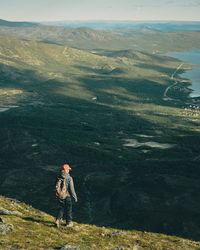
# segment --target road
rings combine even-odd
[[[163,99],[166,100],[173,100],[173,99],[167,96],[168,91],[178,83],[175,79],[175,82],[171,85],[166,88],[164,94],[163,95]],[[174,77],[178,70],[182,68],[181,67],[185,64],[183,63],[181,63],[176,69],[173,73],[170,78],[172,79],[170,80],[174,80]]]

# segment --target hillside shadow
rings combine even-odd
[[[93,76],[79,77],[78,80],[83,83],[85,88],[95,94],[93,95],[99,98],[100,103],[102,99],[107,104],[112,104],[116,105],[117,104],[131,104],[131,105],[138,104],[151,104],[160,105],[168,107],[173,107],[182,106],[184,102],[180,100],[168,102],[163,100],[163,96],[166,86],[159,84],[156,80],[142,79],[134,78],[136,79],[124,78],[120,76],[108,75],[106,77],[102,77],[102,75],[97,76]],[[181,97],[181,93],[177,94]]]
[[[33,217],[23,217],[23,220],[30,222],[33,222],[40,223],[49,227],[55,227],[55,223],[53,221],[49,221],[42,219],[37,219]]]
[[[0,86],[15,87],[22,89],[30,94],[24,99],[18,102],[19,108],[0,113],[1,126],[0,135],[0,174],[0,182],[1,194],[27,203],[39,209],[55,216],[58,208],[54,196],[55,179],[59,171],[59,167],[66,159],[72,166],[72,171],[79,199],[79,203],[74,208],[74,219],[78,222],[125,229],[134,229],[144,231],[165,233],[193,239],[200,240],[199,228],[200,222],[198,189],[200,185],[198,178],[200,173],[199,161],[194,160],[199,154],[199,132],[186,127],[180,128],[174,128],[171,123],[163,125],[156,121],[151,121],[137,114],[137,110],[131,111],[126,109],[122,95],[116,92],[105,94],[105,89],[123,87],[128,94],[138,96],[140,100],[131,99],[125,96],[133,106],[148,98],[146,102],[170,107],[170,105],[156,99],[162,88],[151,81],[140,81],[108,78],[104,79],[97,77],[76,77],[83,89],[95,96],[97,100],[76,95],[70,96],[68,92],[72,82],[60,82],[56,80],[47,80],[31,70],[18,72],[19,76],[11,81],[10,76],[0,78],[1,82]],[[125,142],[129,139],[134,139],[141,143],[152,141],[167,144],[173,144],[176,148],[163,149],[146,146],[136,147],[125,147]],[[118,101],[112,98],[117,95]],[[17,69],[9,68],[13,72]]]

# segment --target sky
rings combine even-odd
[[[200,0],[0,0],[0,19],[3,19],[17,21],[47,21],[70,20],[143,20],[171,20],[200,21]]]

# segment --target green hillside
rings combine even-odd
[[[53,193],[55,179],[63,161],[67,160],[71,165],[79,200],[74,212],[77,227],[90,232],[105,230],[110,227],[120,230],[135,230],[168,234],[194,240],[199,240],[199,186],[199,133],[200,115],[199,110],[191,107],[199,104],[199,98],[189,99],[188,92],[189,81],[182,82],[180,74],[192,66],[184,64],[177,72],[173,80],[171,76],[182,63],[177,60],[145,51],[124,49],[120,51],[97,50],[85,51],[66,46],[0,36],[0,121],[1,125],[0,136],[0,189],[2,195],[20,200],[54,216],[57,208]],[[128,247],[130,238],[140,237],[143,249],[172,249],[170,243],[176,249],[184,249],[172,237],[164,243],[156,237],[169,238],[155,234],[138,233],[133,231],[127,239],[121,236],[117,239],[101,240],[98,244],[106,249],[119,244]],[[35,230],[41,230],[34,223],[15,217],[16,223],[20,222],[19,231],[27,223]],[[50,242],[53,237],[48,238],[50,248],[62,245],[69,236],[64,234],[62,241]],[[74,233],[74,239],[71,243],[80,242],[80,246],[84,246],[88,239]],[[174,79],[179,83],[178,87],[170,89],[167,99],[164,95],[166,88],[174,84]],[[42,238],[56,233],[55,228],[48,228],[46,233],[41,232]],[[184,241],[187,246],[196,247],[195,243]],[[45,215],[40,220],[51,220],[53,218]],[[34,241],[34,244],[40,244],[43,248],[44,241]],[[90,235],[88,245],[92,247],[93,239]],[[1,244],[9,244],[5,237]],[[8,223],[13,224],[8,216]],[[98,239],[94,236],[95,245]],[[104,225],[106,229],[99,228]]]
[[[11,214],[5,215],[1,215],[0,230],[0,249],[4,250],[9,249],[19,249],[42,250],[47,249],[51,250],[58,249],[63,249],[64,245],[68,249],[72,249],[87,250],[91,249],[112,250],[116,249],[131,250],[159,250],[163,249],[178,250],[191,250],[199,249],[200,243],[176,237],[137,231],[131,231],[119,230],[111,228],[98,227],[94,225],[91,225],[75,223],[75,227],[67,229],[63,224],[58,230],[54,225],[54,218],[51,216],[24,204],[14,200],[10,200],[0,197],[0,212],[5,211]],[[8,228],[6,233],[3,229]]]
[[[190,49],[200,48],[200,32],[198,31],[162,32],[146,29],[137,30],[133,29],[102,30],[95,30],[87,27],[77,28],[70,28],[51,26],[30,23],[23,25],[24,24],[2,21],[0,24],[0,36],[8,36],[17,37],[21,39],[25,39],[39,41],[56,44],[60,44],[71,47],[88,50],[96,49],[103,50],[101,49],[110,50],[120,50],[129,49],[146,51],[150,53],[164,53],[170,51],[192,50]]]

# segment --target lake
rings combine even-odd
[[[192,50],[194,51],[180,52],[173,52],[167,53],[167,55],[181,60],[194,65],[192,69],[187,71],[181,75],[184,76],[182,77],[190,79],[192,81],[192,85],[190,87],[193,91],[190,95],[190,97],[199,97],[200,95],[200,50]]]

